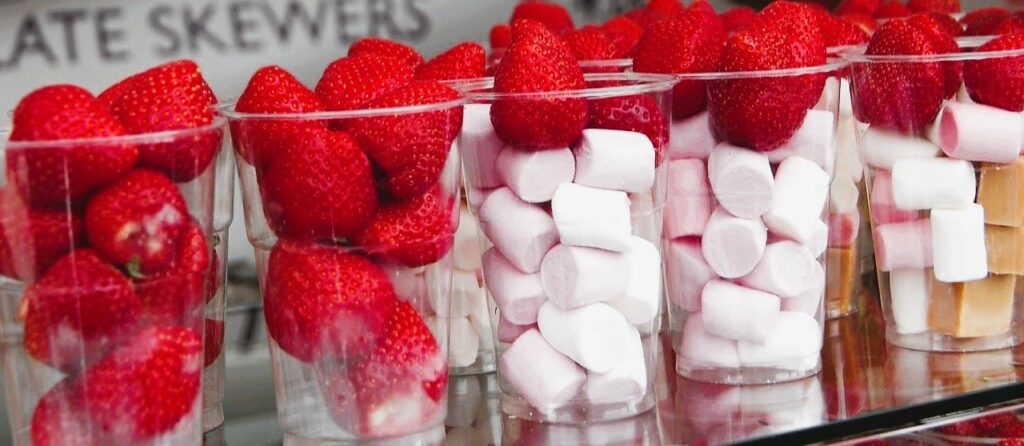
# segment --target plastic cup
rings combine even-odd
[[[460,208],[459,226],[455,234],[454,247],[451,315],[449,341],[449,374],[453,376],[473,375],[494,372],[496,368],[491,323],[486,298],[486,289],[483,283],[483,272],[480,264],[481,254],[478,233],[479,229],[476,218],[470,211],[463,197],[463,202]]]
[[[598,73],[618,73],[632,71],[633,61],[631,58],[622,58],[620,59],[594,60],[583,60],[579,61],[580,67],[585,74]]]
[[[216,162],[216,193],[214,205],[213,230],[213,250],[212,274],[209,282],[214,294],[211,300],[207,301],[205,313],[203,396],[203,423],[204,433],[220,427],[224,423],[223,405],[226,362],[224,355],[226,288],[227,279],[226,270],[228,256],[229,228],[233,220],[235,169],[231,150],[223,150]]]

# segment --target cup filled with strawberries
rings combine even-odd
[[[13,342],[17,348],[4,348],[5,380],[15,444],[36,446],[70,444],[191,445],[201,442],[203,398],[204,343],[213,339],[204,315],[215,294],[214,219],[219,185],[232,174],[227,151],[221,151],[226,122],[215,110],[216,99],[194,62],[182,60],[151,68],[117,83],[97,95],[74,85],[55,85],[39,88],[21,99],[12,113],[13,126],[3,141],[4,180],[0,195],[0,314],[5,342]]]

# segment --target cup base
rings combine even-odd
[[[708,383],[740,385],[774,384],[798,380],[816,375],[821,369],[821,363],[819,358],[816,356],[812,358],[797,359],[791,360],[795,364],[802,364],[806,366],[789,368],[769,367],[710,367],[692,363],[681,357],[676,358],[676,373],[684,378]]]
[[[648,392],[644,397],[634,402],[624,403],[618,403],[596,404],[584,401],[570,402],[550,413],[541,413],[522,397],[504,394],[501,395],[501,409],[507,416],[541,422],[573,424],[596,423],[626,419],[646,412],[654,408],[655,402],[653,392]]]
[[[222,404],[219,403],[211,407],[205,407],[202,414],[203,428],[204,433],[210,432],[219,428],[224,425],[224,416]]]
[[[850,307],[839,309],[840,308],[830,309],[826,310],[826,318],[829,320],[836,319],[852,315],[857,313],[858,309],[854,306],[848,306]]]
[[[493,351],[481,351],[473,364],[463,367],[449,367],[449,376],[468,376],[492,373],[496,371],[496,365],[495,356]]]
[[[334,446],[349,445],[372,446],[426,446],[443,445],[445,437],[445,430],[443,424],[423,431],[401,436],[377,439],[341,439],[319,438],[306,438],[285,432],[283,446]]]
[[[925,352],[974,352],[996,350],[1012,347],[1021,343],[1024,339],[1020,329],[1012,329],[1005,333],[985,337],[959,338],[940,333],[930,332],[915,334],[900,334],[890,328],[886,334],[886,338],[889,343],[898,347]]]

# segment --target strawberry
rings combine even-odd
[[[922,130],[933,121],[939,110],[944,95],[945,73],[941,64],[933,62],[891,63],[871,63],[854,65],[852,84],[854,113],[859,121],[870,124],[906,132]],[[921,55],[938,54],[939,50],[934,43],[933,34],[906,21],[898,20],[886,22],[878,28],[867,47],[865,55]]]
[[[111,443],[102,441],[94,436],[82,407],[82,398],[81,385],[76,377],[68,377],[59,382],[47,391],[37,403],[33,412],[30,427],[30,434],[33,446],[97,446]]]
[[[201,401],[202,339],[197,330],[185,327],[148,327],[138,332],[129,340],[87,370],[80,378],[83,394],[83,406],[92,426],[106,437],[118,439],[119,443],[131,444],[151,439],[174,428],[183,418],[197,414]]]
[[[853,13],[872,15],[876,12],[881,5],[881,0],[843,0],[834,10],[834,14],[841,15]]]
[[[1024,111],[1024,55],[1013,57],[990,58],[965,61],[963,70],[965,86],[971,98],[976,102],[1016,112]],[[977,48],[979,52],[1017,50],[1024,48],[1024,33],[1000,35]]]
[[[378,168],[384,172],[384,189],[398,200],[410,199],[418,196],[437,184],[452,147],[452,142],[461,130],[462,120],[462,106],[440,110],[354,119],[350,124],[350,130],[363,149]],[[434,81],[417,81],[380,97],[367,104],[367,109],[403,107],[417,105],[436,104],[456,100],[460,97],[459,93],[449,87]]]
[[[130,172],[121,179],[98,192],[87,204],[85,212],[85,228],[88,239],[93,248],[109,261],[117,265],[124,265],[133,276],[156,273],[168,268],[177,250],[179,236],[189,223],[188,209],[184,197],[171,180],[162,174],[151,170],[137,169]]]
[[[634,20],[643,27],[647,28],[655,23],[665,20],[671,19],[686,9],[679,0],[650,0],[645,7],[636,9],[626,14],[627,17]]]
[[[129,280],[116,269],[98,257],[92,250],[79,249],[61,258],[36,282],[27,287],[21,300],[24,317],[24,342],[26,351],[36,360],[63,371],[74,371],[99,358],[109,347],[134,330],[140,312],[141,304],[133,291]]]
[[[537,1],[538,2],[523,2],[516,5],[508,22],[514,25],[515,21],[526,19],[535,21],[541,23],[557,35],[562,35],[572,31],[575,27],[573,21],[566,8],[560,4]]]
[[[722,13],[720,17],[725,27],[726,32],[731,33],[737,32],[749,24],[753,19],[756,13],[756,11],[749,7],[743,6],[731,8],[727,11]]]
[[[225,325],[223,320],[205,318],[204,345],[204,367],[208,367],[213,364],[220,355],[223,349],[224,339],[224,331]]]
[[[392,436],[420,430],[443,417],[443,406],[448,380],[446,363],[437,341],[421,317],[410,303],[401,301],[396,306],[388,321],[385,337],[365,359],[357,362],[350,362],[348,366],[337,364],[322,364],[318,369],[318,377],[330,414],[340,426],[368,437]]]
[[[210,269],[210,247],[201,227],[192,221],[177,240],[177,251],[169,267],[162,271],[134,280],[135,292],[143,306],[143,319],[149,326],[158,323],[171,325],[178,324],[186,324],[194,318],[201,307],[207,294],[206,288]]]
[[[912,12],[933,12],[947,15],[957,13],[959,13],[961,9],[960,0],[908,0],[907,5]]]
[[[972,420],[964,420],[941,426],[935,429],[937,431],[944,434],[958,436],[973,436],[978,433]]]
[[[498,93],[522,93],[576,90],[585,88],[583,73],[567,44],[538,22],[523,19],[513,23],[511,44],[502,59],[494,80],[494,91]],[[587,119],[587,103],[582,98],[545,99],[505,99],[496,101],[491,107],[491,120],[497,134],[505,142],[521,149],[538,150],[569,146],[579,138]]]
[[[712,128],[719,137],[736,145],[764,151],[772,150],[787,141],[801,124],[807,111],[818,99],[824,86],[825,75],[820,73],[801,76],[728,79],[711,81],[708,85],[708,106]],[[729,37],[717,68],[724,72],[770,70],[821,65],[825,63],[825,46],[819,26],[820,12],[805,5],[780,0],[766,7],[747,28]]]
[[[189,60],[181,60],[161,65],[131,77],[111,101],[110,110],[130,134],[139,134],[204,127],[213,123],[215,98],[209,86],[203,78],[197,65]],[[162,172],[177,182],[188,182],[207,169],[216,155],[223,135],[217,130],[178,136],[169,141],[139,145],[139,165]]]
[[[1024,17],[1017,14],[1014,15],[1002,21],[994,28],[990,34],[995,35],[1002,35],[1018,33],[1024,31]]]
[[[423,57],[413,48],[395,41],[381,38],[371,37],[366,37],[358,40],[351,44],[348,50],[348,56],[353,56],[361,54],[366,54],[391,57],[398,59],[414,70],[420,66],[424,61]]]
[[[959,46],[953,36],[947,32],[948,21],[953,21],[949,18],[937,19],[931,15],[918,14],[906,19],[909,23],[929,33],[930,38],[938,53],[943,54],[959,53]],[[951,98],[956,94],[962,84],[962,62],[957,61],[939,62],[944,72],[944,98]],[[952,27],[959,27],[954,21]]]
[[[1012,412],[1003,412],[995,414],[989,415],[977,418],[973,420],[977,435],[988,436],[997,432],[1002,426],[1013,424],[1021,424],[1021,420]]]
[[[623,16],[618,16],[607,21],[601,27],[612,44],[615,50],[614,58],[628,58],[632,55],[642,35],[644,30],[638,23],[633,20]]]
[[[953,18],[947,14],[931,12],[925,14],[939,24],[944,33],[954,38],[964,35],[965,29]]]
[[[377,197],[370,163],[353,138],[346,133],[323,130],[302,134],[283,149],[282,153],[259,178],[262,193],[263,207],[270,228],[280,237],[308,240],[332,240],[350,237],[358,233],[371,219],[377,208]]]
[[[394,57],[386,57],[372,53],[343,57],[333,62],[326,68],[314,90],[328,110],[355,110],[363,107],[367,103],[379,96],[409,83],[414,79],[414,70],[402,60]]]
[[[869,38],[868,33],[864,31],[861,27],[854,23],[824,12],[820,16],[821,20],[820,24],[826,47],[832,47],[850,45],[859,45],[868,42]]]
[[[1024,446],[1024,440],[1019,439],[1015,438],[1013,439],[1003,439],[996,443],[996,446]]]
[[[842,19],[855,24],[870,35],[877,29],[877,20],[870,15],[857,13],[849,13],[847,14],[838,15]]]
[[[342,248],[283,240],[279,240],[270,253],[264,285],[264,311],[268,332],[281,349],[300,361],[312,362],[331,357],[343,360],[357,357],[369,351],[384,334],[388,318],[397,300],[387,274],[378,266],[361,256],[349,253]]]
[[[905,5],[899,2],[899,0],[889,0],[889,1],[881,4],[875,11],[874,16],[876,19],[899,18],[908,16],[912,14],[912,11]]]
[[[511,29],[509,25],[501,23],[499,24],[495,24],[491,29],[489,35],[489,45],[492,50],[507,48],[511,37]]]
[[[483,77],[485,72],[486,58],[485,51],[481,45],[473,42],[463,42],[442,53],[419,67],[416,72],[416,78],[423,80],[438,80],[436,81],[467,79]]]
[[[78,213],[57,209],[32,208],[22,201],[15,191],[10,188],[5,188],[0,191],[0,274],[17,280],[30,281],[38,277],[56,261],[84,241],[84,233],[82,218]]]
[[[986,7],[976,9],[966,13],[958,22],[965,28],[964,35],[971,36],[991,35],[996,26],[1004,20],[1010,17],[1010,13],[1006,8],[998,7]]]
[[[632,131],[643,133],[650,139],[655,149],[656,157],[656,165],[660,165],[667,147],[668,135],[668,121],[654,97],[647,95],[633,95],[599,99],[590,101],[589,121],[588,128],[597,128]]]
[[[235,111],[241,113],[266,114],[295,114],[320,112],[326,109],[320,98],[306,87],[290,73],[278,66],[268,66],[260,69],[254,73],[235,106]],[[260,171],[268,166],[282,148],[290,144],[302,133],[319,131],[325,127],[323,121],[313,120],[281,119],[236,119],[231,122],[232,139],[236,150],[244,159]]]
[[[1014,439],[1024,439],[1024,423],[1016,422],[1017,423],[1012,423],[1001,426],[996,433],[997,433],[999,438]]]
[[[589,25],[570,32],[565,35],[565,40],[573,54],[579,61],[588,60],[603,60],[612,59],[615,55],[616,49],[603,30],[597,26]]]
[[[6,166],[8,178],[22,197],[33,205],[65,207],[68,202],[80,200],[93,191],[113,181],[130,169],[137,161],[138,151],[134,145],[107,141],[92,143],[72,143],[66,142],[19,148],[16,144],[6,149]],[[126,132],[120,123],[86,90],[72,85],[54,85],[36,90],[22,98],[13,112],[13,126],[10,141],[47,141],[124,136]]]
[[[453,221],[454,210],[452,197],[446,197],[438,186],[422,195],[407,201],[382,206],[372,222],[359,234],[354,237],[354,242],[371,254],[401,263],[409,267],[415,267],[430,264],[442,258],[451,248],[456,225]]]

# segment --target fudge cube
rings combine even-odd
[[[1016,276],[1010,275],[991,275],[983,279],[957,283],[951,285],[936,281],[932,281],[932,300],[929,307],[929,324],[933,330],[955,337],[976,337],[1000,334],[1009,330],[1012,314]]]
[[[984,207],[985,223],[995,225],[1017,227],[1024,225],[1024,159],[1019,159],[1015,162],[1010,164],[982,164],[977,196],[977,203]]]
[[[1024,227],[1011,227],[992,225],[985,225],[985,231],[986,249],[989,271],[996,274],[1013,274],[1020,275],[1024,274]]]

